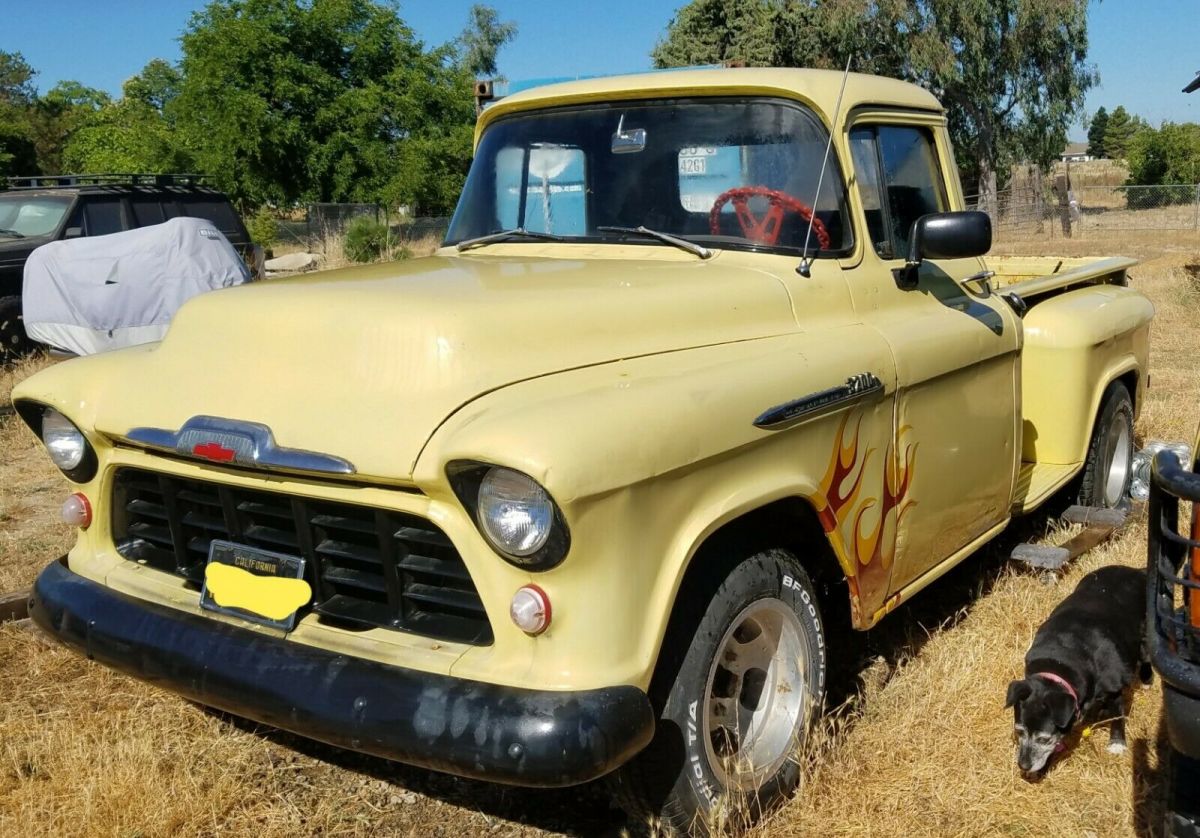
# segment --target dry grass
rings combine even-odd
[[[274,256],[300,252],[317,252],[320,256],[319,270],[327,270],[350,266],[356,264],[346,256],[344,248],[344,237],[340,235],[330,235],[320,239],[318,244],[310,250],[307,242],[294,241],[276,245],[273,249]],[[432,255],[441,245],[442,238],[434,233],[417,237],[397,239],[379,261],[383,262]]]
[[[1109,562],[1143,565],[1145,530],[1139,524],[1078,562],[1057,587],[1007,567],[1003,557],[1013,544],[1030,536],[1061,540],[1062,529],[1036,518],[1018,525],[996,545],[957,569],[870,633],[853,635],[837,652],[831,697],[840,707],[823,726],[802,793],[759,826],[755,836],[896,835],[1155,836],[1162,806],[1162,735],[1158,728],[1158,683],[1136,694],[1129,731],[1130,755],[1107,755],[1104,731],[1084,740],[1039,783],[1028,783],[1015,772],[1009,713],[1002,708],[1006,683],[1019,672],[1034,629],[1084,572]],[[209,712],[48,645],[30,630],[9,624],[0,634],[0,834],[122,835],[468,835],[619,834],[624,822],[597,786],[554,792],[507,789],[418,771],[310,743]],[[1063,256],[1120,251],[1145,259],[1134,280],[1159,308],[1153,335],[1153,387],[1138,425],[1139,438],[1191,438],[1200,401],[1200,289],[1200,242],[1175,238],[1166,243],[1132,237],[1122,242],[1057,241]],[[30,583],[37,567],[63,550],[67,536],[52,522],[64,485],[15,418],[6,415],[0,407],[0,591]],[[1004,245],[1006,252],[1036,253],[1043,245]],[[0,376],[0,397],[12,385]]]

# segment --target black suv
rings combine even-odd
[[[1163,718],[1171,750],[1169,801],[1163,834],[1175,838],[1195,838],[1200,835],[1200,472],[1200,459],[1195,460],[1190,471],[1169,452],[1160,452],[1153,461],[1148,512],[1148,536],[1149,540],[1147,638],[1151,659],[1163,682]],[[1191,502],[1191,520],[1180,520],[1180,501]]]
[[[158,224],[179,216],[203,218],[219,229],[244,258],[256,277],[261,271],[261,250],[253,245],[244,224],[226,196],[214,188],[202,185],[203,175],[179,175],[98,174],[8,178],[9,189],[0,193],[0,362],[33,348],[21,323],[21,298],[24,266],[32,250],[48,242],[85,236],[98,236]]]

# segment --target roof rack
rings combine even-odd
[[[34,189],[75,188],[83,186],[195,186],[208,179],[208,175],[190,174],[101,173],[95,174],[42,175],[32,176],[14,176],[7,179],[9,189]]]

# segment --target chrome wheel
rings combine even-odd
[[[727,788],[752,791],[790,756],[807,717],[809,698],[806,687],[807,670],[810,664],[798,617],[785,603],[772,597],[753,602],[738,614],[723,637],[708,674],[702,732],[711,767]]]
[[[1104,500],[1107,507],[1118,507],[1123,500],[1130,472],[1131,458],[1130,429],[1123,416],[1118,414],[1108,430],[1105,442]]]

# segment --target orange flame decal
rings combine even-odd
[[[852,506],[859,494],[866,471],[866,463],[873,451],[868,448],[861,464],[857,462],[858,458],[859,434],[861,427],[861,416],[857,419],[850,443],[845,445],[846,431],[849,417],[847,413],[839,425],[832,458],[820,485],[820,506],[818,513],[826,532],[833,532],[844,519],[843,511]],[[843,483],[857,468],[858,474],[848,489],[843,490]]]
[[[911,429],[910,425],[901,427],[895,441],[886,447],[879,497],[860,497],[867,479],[869,462],[874,449],[869,448],[860,454],[861,414],[855,421],[852,434],[847,434],[850,418],[848,413],[840,423],[835,440],[833,455],[819,488],[819,497],[815,499],[819,517],[824,528],[852,562],[855,573],[848,577],[853,607],[857,611],[860,606],[860,594],[874,600],[885,596],[891,566],[894,561],[896,538],[903,515],[917,502],[908,496],[915,473],[917,443],[904,445],[904,437]],[[877,517],[874,526],[866,519]]]

